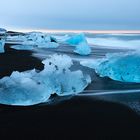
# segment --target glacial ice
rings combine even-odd
[[[127,53],[108,54],[105,59],[104,59],[97,65],[95,69],[98,74],[102,77],[108,77],[114,80],[125,82],[131,82],[140,83],[140,54],[135,52],[131,52]]]
[[[56,48],[60,45],[56,42],[52,42],[52,37],[47,35],[48,34],[37,32],[30,32],[32,33],[28,33],[26,36],[26,39],[24,43],[26,44],[27,41],[27,44],[34,45],[36,45],[40,48]],[[53,39],[54,41],[54,38]]]
[[[5,34],[7,32],[6,29],[2,28],[0,28],[0,34]]]
[[[75,48],[74,52],[81,55],[89,55],[91,53],[91,49],[89,45],[88,44],[88,43],[84,34],[82,33],[83,34],[74,35],[65,40],[65,42],[69,44],[70,45],[74,46]]]
[[[129,82],[140,83],[140,52],[139,51],[137,52],[116,53],[111,53],[107,54],[105,58],[99,59],[92,60],[94,59],[81,61],[80,64],[86,67],[88,67],[96,70],[94,71],[101,77],[108,77],[114,80],[124,82]]]
[[[29,33],[28,33],[24,35],[9,36],[8,35],[7,40],[11,41],[10,40],[14,41],[13,40],[18,42],[22,42],[22,43],[24,46],[13,46],[11,47],[20,50],[20,47],[21,47],[21,51],[22,49],[26,50],[26,46],[27,46],[27,50],[31,50],[34,48],[57,48],[59,46],[59,42],[58,44],[55,40],[56,39],[44,33],[38,32],[31,32]],[[30,49],[29,48],[29,46],[33,46]]]
[[[23,46],[13,46],[11,47],[19,50],[22,49],[26,50],[26,46],[27,48],[27,50],[31,50],[35,48],[56,48],[60,46],[59,44],[64,43],[65,45],[65,43],[72,46],[74,50],[73,51],[78,54],[83,55],[89,55],[91,53],[91,49],[88,43],[84,34],[71,35],[59,36],[51,36],[44,33],[38,32],[31,32],[24,35],[13,36],[9,36],[8,35],[7,40],[21,41]],[[32,45],[32,47],[30,48],[28,47]]]
[[[4,51],[5,40],[6,30],[2,28],[0,28],[0,53],[3,53]]]
[[[82,33],[80,34],[75,34],[77,35],[68,36],[70,37],[66,39],[66,42],[71,45],[76,46],[74,45],[78,45],[82,42],[86,42],[87,44],[87,41],[84,34]]]
[[[43,61],[45,65],[45,67],[43,71],[39,72],[37,72],[34,70],[23,72],[13,72],[11,76],[9,77],[5,77],[0,80],[0,103],[2,104],[15,105],[21,105],[25,106],[28,105],[32,105],[40,103],[47,102],[51,95],[55,93],[59,96],[63,96],[77,94],[83,91],[86,86],[91,82],[91,79],[89,75],[85,75],[81,70],[73,71],[70,70],[70,68],[73,64],[73,63],[70,57],[65,55],[56,55],[56,54]]]
[[[5,40],[4,39],[0,39],[0,53],[3,53],[4,51]]]
[[[78,44],[75,49],[74,52],[75,52],[81,55],[89,55],[91,52],[91,50],[87,43],[83,42],[79,44]]]

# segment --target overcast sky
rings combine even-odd
[[[91,29],[95,30],[95,29],[99,30],[99,29],[103,30],[106,29],[110,30],[115,29],[140,29],[140,0],[1,0],[0,5],[0,27],[9,28],[25,28],[40,29],[38,28],[47,29],[78,29],[82,30],[86,29],[87,30]]]

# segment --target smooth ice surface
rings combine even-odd
[[[9,77],[4,77],[4,78],[0,80],[0,103],[2,104],[15,105],[23,105],[23,106],[36,104],[40,103],[47,102],[50,96],[55,93],[60,96],[63,96],[77,94],[83,91],[86,86],[91,82],[91,79],[89,75],[84,75],[82,71],[80,70],[75,71],[71,71],[69,68],[73,65],[71,58],[65,55],[54,55],[42,62],[46,65],[45,66],[44,70],[40,72],[39,73],[34,70],[23,72],[13,72],[11,76]]]

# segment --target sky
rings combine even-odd
[[[47,29],[70,30],[140,30],[140,0],[1,0],[0,5],[0,27],[11,29],[13,28],[36,29]]]

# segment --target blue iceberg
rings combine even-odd
[[[74,35],[68,38],[68,40],[67,38],[65,42],[69,44],[70,45],[74,46],[75,48],[74,52],[81,55],[89,55],[91,53],[91,49],[89,45],[88,44],[88,43],[84,34],[82,33],[83,34]]]
[[[108,77],[114,80],[120,81],[123,82],[131,82],[140,83],[140,54],[135,52],[132,52],[128,53],[122,53],[112,54],[108,54],[106,58],[101,61],[96,67],[95,69],[98,74],[102,77]]]
[[[101,77],[108,77],[114,80],[123,82],[127,82],[140,83],[140,53],[138,52],[127,52],[125,53],[113,53],[107,54],[105,58],[100,59],[96,59],[92,60],[93,59],[86,61],[81,61],[80,64],[86,67],[88,67],[94,69],[97,74]]]
[[[73,64],[73,62],[69,56],[63,55],[54,55],[49,58],[43,61],[43,62],[45,66],[44,70],[40,72],[36,72],[36,70],[34,70],[23,72],[13,72],[11,76],[0,79],[0,103],[2,104],[15,105],[20,105],[24,106],[37,104],[41,103],[48,102],[51,95],[55,93],[59,96],[64,96],[77,94],[83,91],[91,81],[91,79],[89,75],[85,75],[81,70],[71,71],[70,68]]]
[[[80,34],[75,34],[77,35],[68,36],[70,37],[66,39],[66,42],[71,45],[76,46],[74,45],[78,45],[82,42],[86,42],[87,44],[87,41],[84,34],[82,33]]]

